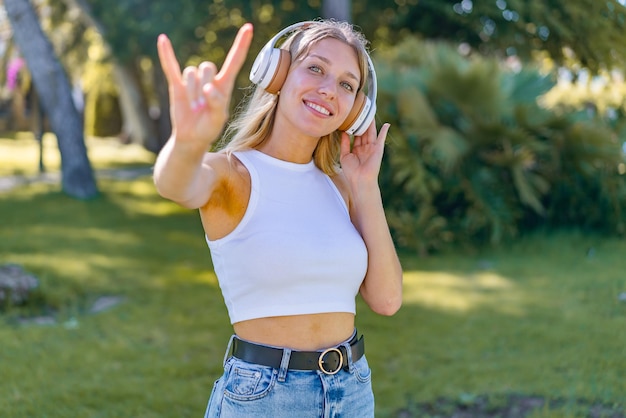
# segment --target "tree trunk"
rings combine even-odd
[[[351,0],[324,0],[322,6],[322,13],[323,17],[328,19],[332,18],[337,20],[351,22],[352,19],[351,14]]]
[[[161,147],[158,141],[154,122],[150,119],[145,99],[137,78],[134,73],[134,69],[129,66],[125,67],[114,61],[114,66],[113,73],[118,86],[120,108],[122,115],[122,136],[128,138],[129,142],[141,144],[144,148],[157,154]]]
[[[41,101],[35,89],[33,89],[31,103],[31,113],[30,117],[31,121],[31,127],[36,140],[37,140],[39,148],[39,170],[40,174],[45,172],[43,138],[45,131],[44,122],[45,124],[45,113],[42,106]]]
[[[69,8],[74,8],[80,12],[79,16],[87,26],[92,27],[102,38],[107,57],[111,60],[113,67],[113,76],[118,87],[120,109],[122,118],[122,128],[121,136],[126,141],[139,144],[148,150],[157,153],[163,146],[156,131],[155,123],[150,119],[145,98],[139,81],[135,75],[135,70],[132,65],[124,66],[117,60],[106,39],[106,34],[103,25],[93,17],[89,4],[84,0],[63,0]]]
[[[34,85],[50,122],[51,128],[56,136],[61,156],[62,186],[64,192],[73,197],[83,199],[95,197],[98,192],[93,172],[88,158],[84,141],[83,122],[73,103],[70,83],[61,65],[54,52],[53,47],[41,28],[36,14],[29,0],[4,0],[4,5],[12,27],[14,40],[20,51],[32,76]]]
[[[159,106],[159,113],[157,121],[157,127],[159,146],[159,150],[165,145],[171,134],[172,128],[169,110],[170,110],[169,93],[164,73],[160,65],[153,65],[153,73],[155,88]]]

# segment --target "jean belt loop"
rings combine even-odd
[[[289,366],[290,359],[292,350],[287,348],[286,347],[283,351],[280,367],[278,378],[279,383],[280,382],[284,382],[286,378],[287,373]]]
[[[349,342],[346,342],[340,345],[345,349],[345,350],[347,358],[348,371],[352,372],[353,368],[352,350]]]
[[[232,346],[235,336],[233,333],[230,338],[224,355],[223,362],[223,367],[225,367],[227,359],[230,357],[231,353]]]
[[[348,341],[342,344],[346,351],[347,361],[348,367],[348,371],[352,372],[353,368],[352,350],[349,342],[353,340],[357,337],[358,331],[355,327],[353,333]]]

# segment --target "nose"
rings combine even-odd
[[[319,86],[318,91],[320,94],[325,96],[328,98],[334,98],[336,94],[337,90],[337,84],[335,80],[331,77],[326,77]]]

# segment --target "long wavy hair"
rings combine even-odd
[[[221,151],[229,155],[236,151],[258,148],[269,136],[274,124],[276,111],[280,95],[276,95],[266,92],[262,87],[252,86],[251,91],[246,96],[236,110],[235,116],[226,129],[220,145]],[[368,76],[368,60],[367,39],[349,23],[332,20],[318,20],[291,33],[279,47],[290,51],[292,63],[308,52],[311,46],[323,39],[330,38],[336,39],[345,43],[353,48],[357,55],[361,78],[359,90],[363,89]],[[320,138],[313,155],[314,162],[318,168],[328,175],[336,174],[339,168],[340,139],[341,131],[336,131]]]

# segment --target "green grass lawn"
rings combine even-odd
[[[123,144],[113,138],[102,138],[88,137],[85,141],[90,161],[94,169],[122,168],[128,166],[143,166],[151,164],[154,160],[154,155],[137,144]],[[27,176],[37,175],[39,168],[39,145],[32,133],[28,132],[16,132],[10,134],[10,138],[0,138],[0,176],[22,175]],[[60,155],[55,136],[50,133],[45,133],[43,140],[43,162],[47,171],[58,172],[60,165]]]
[[[184,210],[158,197],[148,176],[131,181],[99,180],[101,196],[91,201],[76,201],[62,194],[56,184],[31,184],[0,194],[0,263],[19,263],[40,279],[41,285],[33,305],[7,308],[0,315],[0,417],[39,417],[201,417],[214,380],[219,376],[224,349],[231,330],[196,212]],[[373,371],[378,417],[415,416],[426,416],[421,408],[442,398],[465,407],[486,395],[495,409],[508,395],[519,394],[552,400],[554,404],[533,410],[530,417],[557,417],[624,416],[626,389],[626,303],[618,299],[626,289],[626,241],[571,233],[527,238],[503,248],[456,254],[441,254],[424,260],[404,254],[405,298],[402,310],[393,317],[376,316],[359,300],[357,325],[366,336],[368,355]],[[132,147],[127,149],[110,141],[88,142],[97,167],[150,164],[152,157]],[[35,145],[0,139],[0,175],[36,172]],[[123,297],[122,303],[95,315],[88,310],[102,296]],[[620,415],[590,415],[589,406],[593,404]],[[55,320],[45,325],[24,320],[37,316]],[[433,416],[453,416],[442,410]]]

